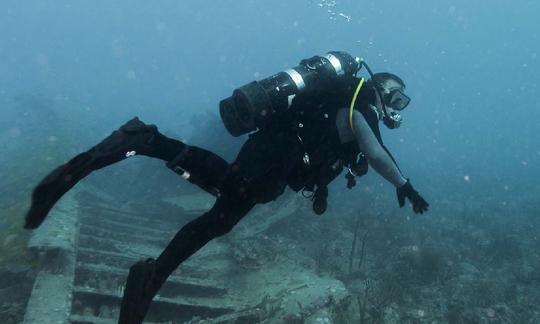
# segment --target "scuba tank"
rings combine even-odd
[[[232,96],[220,101],[220,114],[226,128],[231,135],[238,136],[263,128],[271,121],[272,117],[286,111],[290,106],[292,101],[297,94],[308,94],[317,92],[338,90],[353,81],[356,74],[363,64],[360,58],[354,57],[345,52],[333,51],[323,56],[316,56],[301,61],[298,66],[286,70],[259,81],[253,81],[234,90]]]
[[[364,60],[342,51],[332,51],[324,55],[302,60],[298,66],[286,70],[259,81],[253,81],[234,90],[232,96],[222,100],[219,105],[221,119],[229,133],[235,137],[264,128],[271,122],[272,117],[284,112],[291,106],[291,102],[297,94],[309,94],[323,91],[332,92],[349,85],[353,82],[359,70],[364,66],[373,81],[375,75]],[[386,100],[382,100],[383,112],[383,121],[386,126],[391,129],[399,127],[401,123],[401,116],[397,113],[388,113]],[[401,92],[399,99],[405,103],[399,110],[403,109],[411,100]],[[380,98],[384,98],[379,86],[374,85],[374,89]]]

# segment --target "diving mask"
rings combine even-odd
[[[397,88],[397,89],[390,90],[389,92],[384,94],[383,96],[385,105],[394,109],[400,111],[407,107],[411,100],[407,95],[405,95],[401,89]]]
[[[382,108],[382,119],[384,124],[390,129],[400,128],[403,118],[398,112],[404,109],[409,104],[411,99],[403,92],[401,87],[399,88],[387,89],[381,84],[375,84],[374,89],[381,100]],[[365,67],[372,79],[374,79],[374,75],[370,68],[364,60],[360,59],[358,60],[360,68]],[[393,109],[389,110],[388,111],[388,107]]]

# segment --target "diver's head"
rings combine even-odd
[[[391,129],[398,128],[402,122],[402,118],[399,112],[405,108],[410,103],[410,98],[404,93],[405,89],[405,84],[401,78],[396,75],[391,73],[384,72],[374,74],[368,82],[375,92],[375,99],[374,106],[378,112],[379,118],[383,120],[384,124]]]

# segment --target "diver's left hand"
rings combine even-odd
[[[405,197],[412,203],[413,211],[418,214],[418,213],[422,214],[428,210],[429,205],[419,194],[413,187],[408,178],[407,182],[402,186],[396,189],[399,206],[402,207],[405,205]]]

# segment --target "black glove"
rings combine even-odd
[[[429,205],[419,194],[412,186],[409,179],[407,179],[407,182],[402,186],[396,189],[397,197],[400,208],[405,205],[405,197],[412,203],[413,211],[421,214],[428,210]]]

